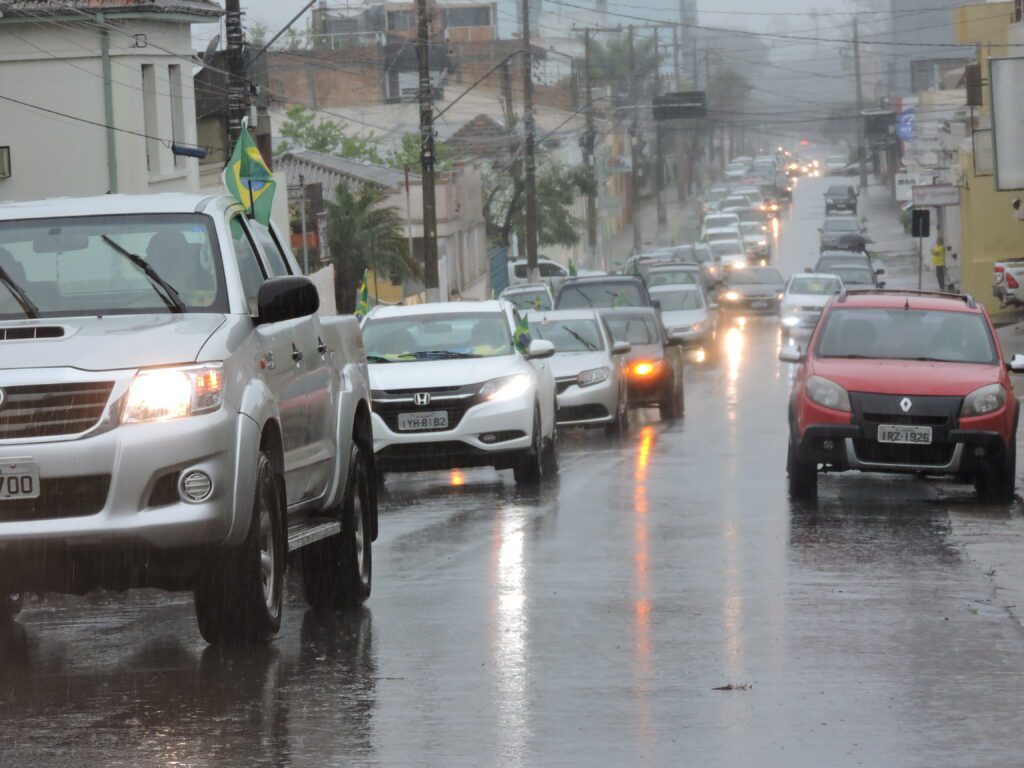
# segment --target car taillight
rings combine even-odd
[[[1006,272],[1005,275],[1006,282],[1008,287],[1015,289],[1019,287],[1019,283],[1010,272]]]

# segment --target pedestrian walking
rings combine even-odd
[[[946,248],[942,236],[940,235],[931,251],[932,259],[932,263],[935,269],[939,290],[944,292],[946,289],[945,281],[946,275]]]

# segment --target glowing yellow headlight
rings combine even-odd
[[[224,379],[222,364],[212,364],[182,368],[153,369],[140,371],[133,381],[129,391],[122,420],[125,424],[158,421],[165,421],[210,412],[219,408],[223,401]]]

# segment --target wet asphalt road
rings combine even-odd
[[[190,597],[151,592],[31,601],[17,623],[0,634],[0,732],[4,765],[293,766],[1019,766],[1024,760],[1024,633],[1006,612],[990,606],[991,583],[953,538],[947,510],[1004,519],[1012,509],[976,508],[968,487],[856,475],[824,478],[816,505],[799,508],[788,501],[784,468],[789,371],[775,361],[780,338],[775,322],[751,320],[722,334],[717,355],[687,371],[686,417],[675,424],[659,423],[656,411],[634,413],[632,434],[618,443],[575,431],[563,435],[561,478],[532,493],[519,493],[506,474],[486,470],[406,476],[389,483],[375,553],[375,591],[365,610],[329,621],[314,618],[293,588],[280,638],[266,649],[224,652],[205,647],[195,629]],[[778,262],[786,273],[813,262],[824,179],[800,185],[795,210],[783,223]],[[715,691],[730,682],[749,690]]]

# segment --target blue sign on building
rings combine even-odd
[[[914,139],[915,135],[915,115],[913,109],[907,109],[898,116],[896,122],[896,133],[900,140],[905,141],[910,141]]]

